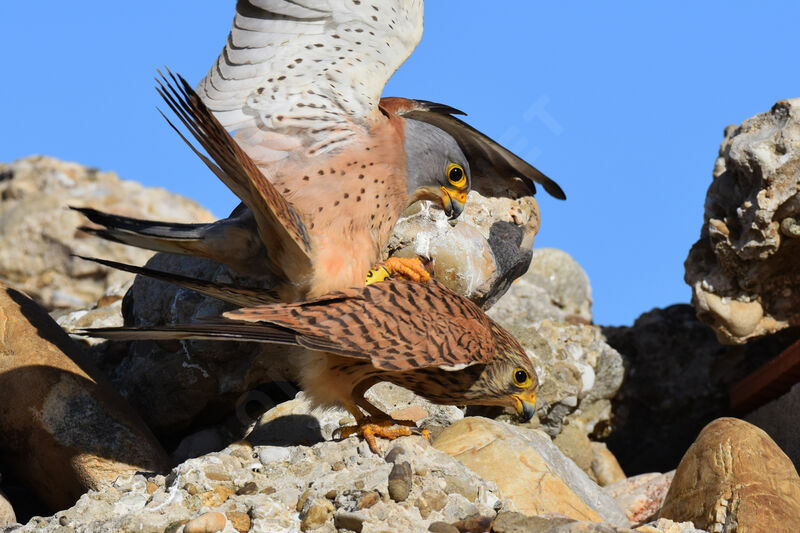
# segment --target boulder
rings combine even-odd
[[[766,531],[783,532],[795,531],[800,523],[800,477],[789,459],[766,433],[749,423],[733,418],[720,418],[707,425],[687,451],[678,467],[659,516],[678,522],[690,521],[698,528],[722,533],[733,532],[745,533]]]
[[[693,288],[692,302],[700,319],[713,328],[722,343],[737,344],[800,324],[800,270],[796,267],[800,253],[800,99],[780,100],[769,111],[748,119],[738,126],[727,127],[714,169],[712,182],[707,192],[703,224],[699,239],[692,248],[685,263],[685,280]]]
[[[213,220],[212,214],[192,201],[159,188],[144,187],[138,183],[119,179],[115,174],[43,156],[32,156],[7,164],[0,164],[0,246],[0,278],[29,294],[49,311],[77,310],[94,304],[107,289],[131,279],[132,275],[75,258],[73,254],[96,257],[136,264],[144,263],[153,253],[89,236],[77,228],[87,222],[80,213],[70,210],[69,206],[90,207],[122,215],[168,221],[205,222]]]
[[[3,397],[0,408],[0,458],[53,509],[68,507],[88,489],[99,489],[113,482],[116,477],[137,471],[160,471],[167,467],[166,455],[147,427],[107,381],[90,366],[80,349],[37,304],[18,291],[0,283],[0,387]]]
[[[532,516],[555,513],[577,520],[606,521],[614,525],[628,527],[628,521],[610,497],[603,492],[577,465],[561,453],[544,432],[517,427],[478,417],[468,417],[445,429],[434,441],[433,446],[453,456],[479,475],[497,484],[499,493],[512,501],[516,509],[525,515]]]

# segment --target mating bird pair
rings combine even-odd
[[[554,196],[564,198],[561,188],[530,165],[453,116],[455,109],[429,102],[379,97],[384,84],[417,45],[422,32],[422,1],[359,2],[350,0],[243,0],[238,2],[234,24],[222,54],[195,93],[185,81],[172,75],[158,91],[210,158],[193,148],[207,165],[244,203],[228,218],[206,226],[142,221],[82,209],[90,220],[106,227],[89,231],[114,240],[159,251],[201,256],[225,263],[241,274],[279,280],[271,290],[248,289],[129,266],[123,268],[162,279],[229,301],[242,307],[201,323],[144,329],[111,328],[86,332],[110,338],[228,339],[298,345],[306,348],[298,379],[312,400],[321,405],[343,405],[356,419],[358,430],[376,450],[375,434],[390,437],[408,433],[408,428],[388,428],[394,421],[363,398],[368,388],[380,381],[394,382],[436,403],[506,405],[528,420],[534,413],[536,374],[521,345],[472,303],[427,277],[424,267],[417,260],[389,260],[386,269],[417,281],[391,280],[365,286],[365,274],[380,261],[393,228],[405,208],[418,200],[434,200],[454,220],[461,212],[474,177],[515,179],[532,192],[538,182]]]

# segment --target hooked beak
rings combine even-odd
[[[451,222],[456,219],[463,213],[467,195],[466,192],[447,188],[443,186],[439,188],[441,189],[440,199],[445,213]]]
[[[536,396],[534,390],[520,394],[515,394],[511,395],[513,399],[517,413],[524,422],[526,422],[532,419],[536,411]]]

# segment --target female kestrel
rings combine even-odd
[[[535,414],[535,392],[538,385],[537,375],[525,351],[513,336],[489,318],[478,306],[433,280],[423,283],[392,279],[292,304],[270,304],[239,308],[199,323],[143,328],[106,328],[83,330],[83,334],[117,340],[146,339],[195,339],[247,341],[296,345],[308,348],[299,378],[301,385],[315,402],[324,405],[340,404],[355,416],[360,433],[365,437],[373,451],[377,451],[375,436],[393,437],[410,434],[409,427],[387,428],[396,422],[365,399],[364,393],[377,382],[388,381],[408,389],[435,403],[457,405],[480,404],[512,407],[526,421]],[[149,275],[239,304],[243,301],[241,292],[209,282],[201,282],[203,286],[187,284],[188,278],[98,259],[106,265]],[[247,291],[249,301],[255,301],[257,290]],[[316,356],[320,351],[328,355],[324,359]]]

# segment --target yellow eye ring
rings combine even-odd
[[[448,164],[446,175],[447,174],[448,183],[452,186],[457,188],[461,188],[465,186],[467,181],[467,177],[465,172],[462,166],[456,163]]]
[[[521,389],[525,389],[531,386],[532,382],[532,379],[528,372],[522,368],[518,367],[513,370],[513,381],[515,386]]]

